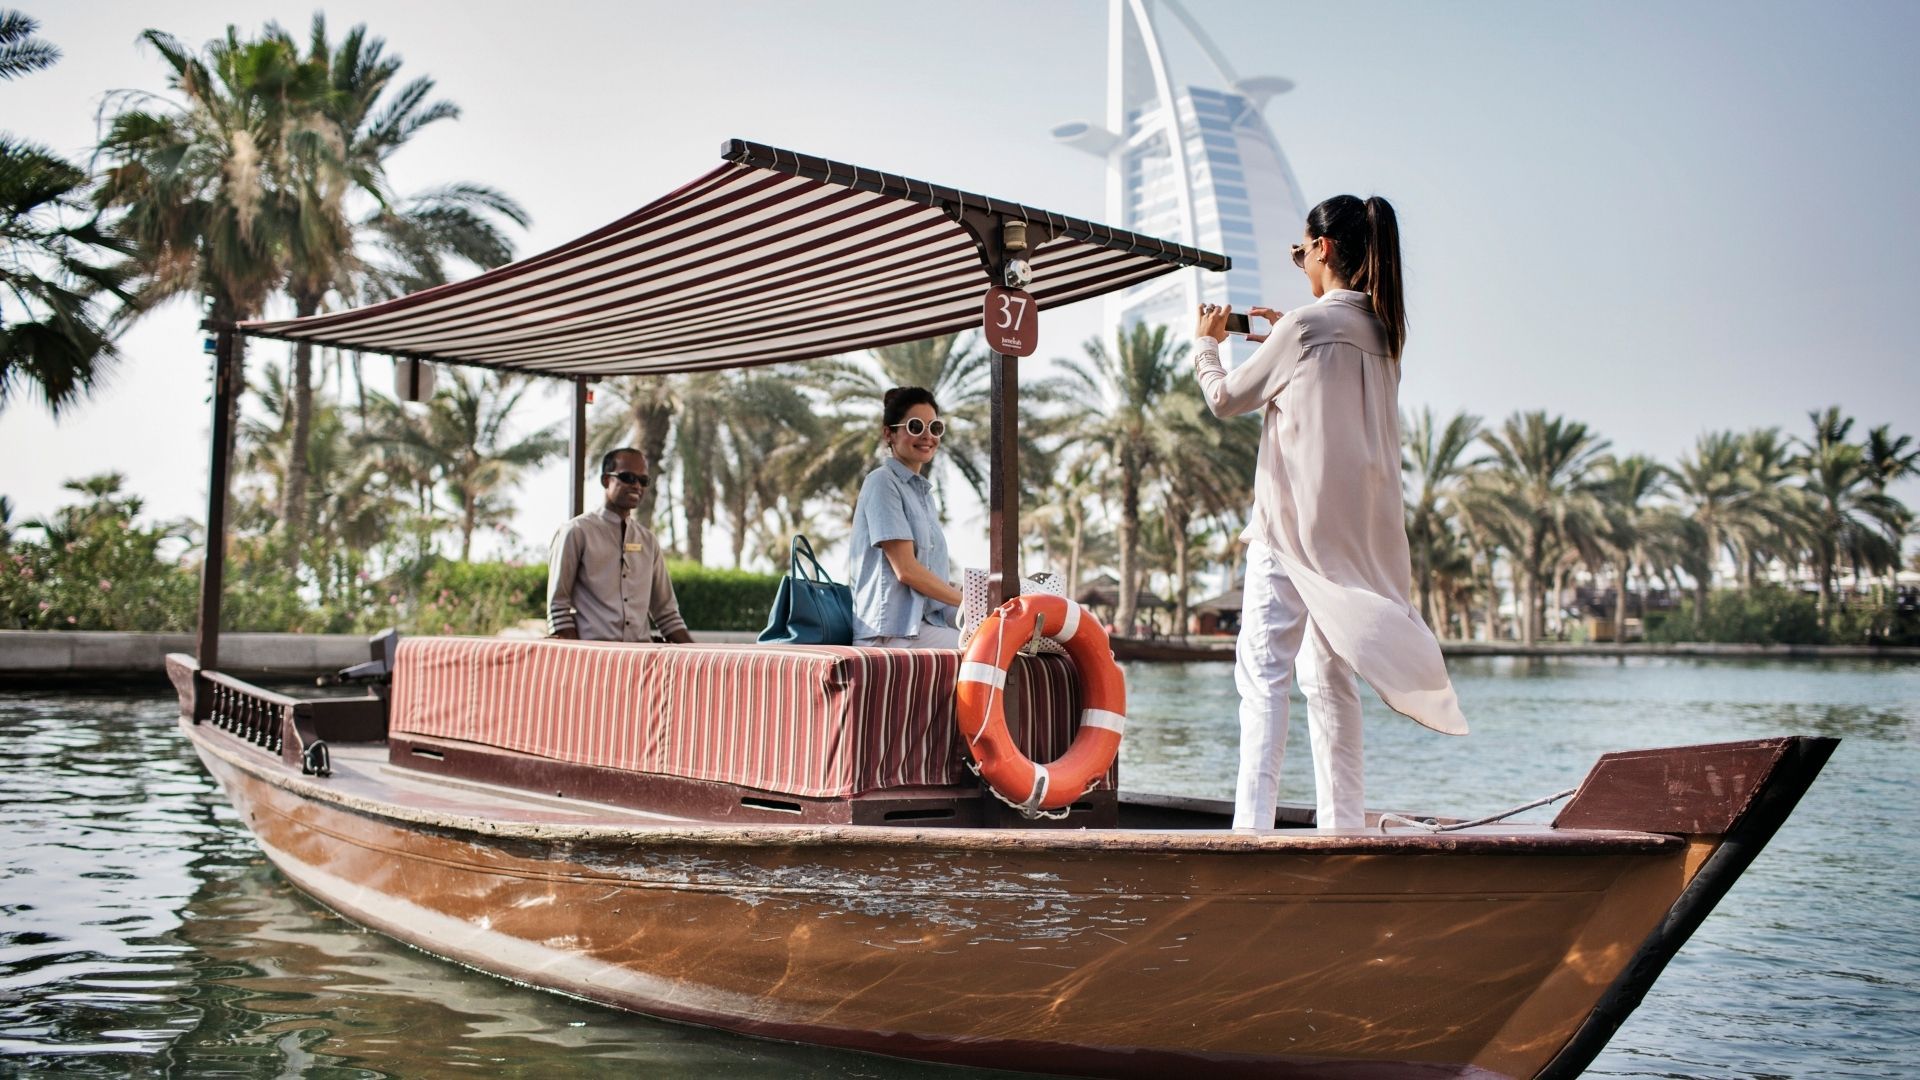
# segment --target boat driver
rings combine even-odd
[[[646,455],[636,449],[622,448],[607,453],[600,464],[605,506],[570,519],[556,534],[551,545],[548,590],[548,620],[550,637],[573,640],[644,642],[653,640],[649,625],[669,642],[689,644],[692,640],[679,610],[662,550],[652,531],[631,517],[651,482]]]

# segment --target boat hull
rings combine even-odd
[[[185,720],[182,724],[273,862],[299,887],[347,916],[415,946],[496,974],[637,1012],[764,1036],[947,1062],[1083,1075],[1152,1076],[1202,1065],[1213,1075],[1531,1077],[1552,1060],[1668,910],[1705,855],[1704,846],[1651,835],[1582,843],[1525,833],[1457,838],[1207,833],[1026,834],[999,830],[583,826],[559,820],[506,826],[474,818],[458,800],[382,802],[303,777],[257,749]]]

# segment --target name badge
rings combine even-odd
[[[646,550],[645,545],[641,543],[625,543],[624,550],[629,553],[642,552]]]

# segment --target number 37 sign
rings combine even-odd
[[[983,317],[983,327],[987,344],[992,351],[1005,355],[1024,357],[1033,354],[1037,347],[1037,306],[1030,294],[1020,290],[993,286],[986,295]]]

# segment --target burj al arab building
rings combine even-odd
[[[1139,321],[1171,325],[1184,334],[1199,302],[1230,303],[1238,312],[1260,303],[1288,309],[1312,299],[1303,277],[1291,264],[1289,247],[1301,237],[1307,204],[1262,110],[1271,98],[1292,88],[1290,80],[1270,76],[1240,77],[1191,15],[1175,0],[1110,0],[1107,104],[1104,126],[1083,119],[1054,128],[1055,139],[1103,158],[1106,163],[1106,216],[1116,226],[1228,254],[1234,265],[1225,275],[1188,269],[1153,279],[1109,299],[1108,326],[1123,326]],[[1212,69],[1204,72],[1175,71],[1167,49],[1169,29],[1182,32]]]

